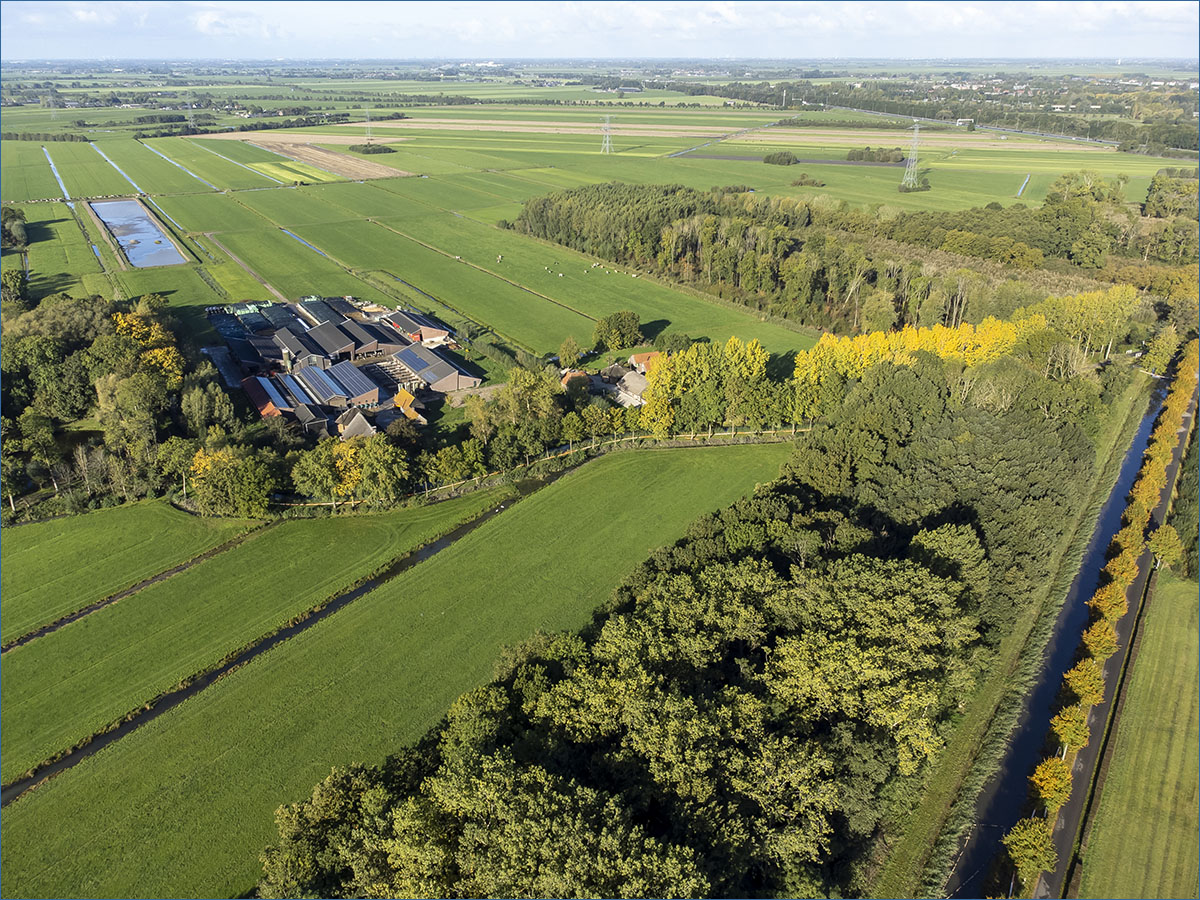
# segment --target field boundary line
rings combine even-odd
[[[468,519],[379,566],[263,635],[231,651],[214,663],[190,675],[69,747],[33,766],[21,776],[4,785],[0,798],[0,807],[5,807],[44,783],[199,693],[260,656],[320,622],[365,595],[452,545],[503,511],[561,477],[564,472],[545,476],[523,491],[519,489],[497,498],[498,506],[489,506]],[[276,524],[289,520],[280,518]]]
[[[555,299],[517,282],[512,281],[484,267],[461,258],[426,243],[410,235],[400,231],[376,219],[368,218],[368,222],[379,226],[419,245],[451,260],[460,262],[501,281],[581,316],[595,323],[598,319],[561,301]],[[453,214],[451,210],[446,212]]]
[[[129,587],[96,601],[12,640],[0,647],[0,654],[6,654],[10,651],[54,632],[99,610],[140,592],[151,585],[161,582],[194,566],[227,551],[280,524],[284,520],[275,520],[265,522],[246,531],[177,565],[142,580]]]
[[[288,303],[287,298],[278,290],[224,245],[219,240],[214,232],[200,232],[210,240],[233,261],[264,287],[276,296],[282,303]]]

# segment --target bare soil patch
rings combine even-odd
[[[355,180],[390,178],[413,175],[412,173],[354,157],[333,150],[308,143],[275,141],[273,134],[270,140],[255,140],[248,143],[281,155],[335,174]],[[309,138],[325,137],[313,135]]]

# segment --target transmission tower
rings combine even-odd
[[[371,134],[370,111],[370,106],[366,107],[365,106],[366,127],[366,141],[367,145],[371,145]]]
[[[610,120],[611,117],[606,115],[604,119],[603,136],[603,140],[601,152],[604,154],[610,154],[613,152],[611,139]]]
[[[187,116],[188,128],[189,132],[194,131],[193,105],[193,95],[189,92],[188,97]]]
[[[912,128],[913,132],[913,138],[909,155],[907,159],[906,170],[902,182],[902,187],[913,189],[918,188],[917,174],[918,154],[919,122],[914,121]]]

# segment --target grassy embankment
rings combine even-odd
[[[1039,635],[1043,640],[1076,574],[1097,516],[1117,478],[1125,452],[1144,412],[1148,388],[1147,380],[1139,376],[1115,401],[1102,428],[1096,450],[1096,467],[1089,500],[1081,509],[1073,528],[1068,529],[1055,553],[1058,575],[1038,599],[1031,614],[1021,617],[997,649],[989,678],[981,683],[946,739],[945,749],[929,772],[917,806],[894,815],[889,831],[892,836],[879,869],[870,876],[866,890],[873,896],[915,897],[941,887],[956,845],[958,832],[967,825],[974,807],[974,798],[994,768],[1022,695],[1022,685],[1027,684],[1041,651],[1032,652]]]

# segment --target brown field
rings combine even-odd
[[[362,136],[275,131],[258,132],[230,132],[204,135],[205,139],[238,140],[289,158],[353,180],[365,180],[408,176],[412,173],[344,154],[315,144],[351,145],[365,142]],[[389,143],[410,139],[401,137],[371,138],[375,143]]]
[[[301,144],[315,143],[337,145],[352,145],[364,143],[363,135],[347,135],[282,131],[265,131],[257,133],[267,135],[269,140],[278,143]],[[236,140],[251,143],[260,143],[254,132],[227,132],[223,133],[201,135],[205,139]],[[372,136],[372,143],[388,143],[411,140],[411,138],[394,136],[382,137]]]

